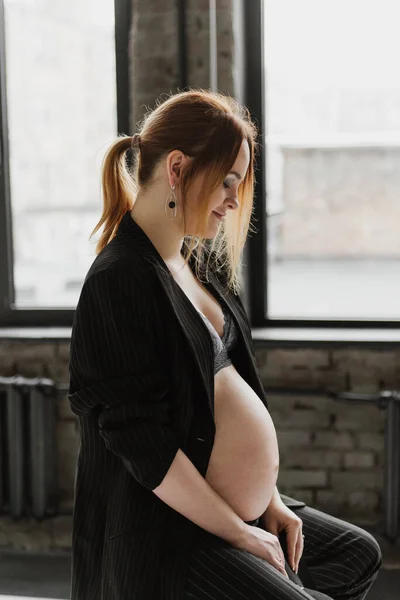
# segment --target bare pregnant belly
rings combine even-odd
[[[220,370],[215,377],[215,392],[214,405],[216,429],[214,444],[205,478],[211,486],[235,511],[245,521],[253,520],[262,514],[270,502],[278,474],[279,458],[278,445],[274,426],[268,411],[262,401],[237,371],[234,366],[231,365]]]

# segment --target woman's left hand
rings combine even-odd
[[[287,551],[288,555],[288,561],[293,571],[297,574],[299,562],[303,552],[304,544],[302,529],[303,522],[298,516],[285,505],[281,498],[272,500],[265,513],[260,517],[260,525],[267,531],[277,536],[282,531],[286,532]]]

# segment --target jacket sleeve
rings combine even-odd
[[[150,490],[156,488],[163,480],[179,448],[178,441],[171,422],[170,413],[172,409],[169,382],[157,353],[155,331],[155,306],[153,293],[147,279],[132,274],[120,267],[109,267],[90,276],[84,283],[74,317],[69,360],[70,384],[68,396],[73,413],[82,416],[94,416],[97,420],[100,434],[107,448],[121,459],[127,469],[138,482]]]

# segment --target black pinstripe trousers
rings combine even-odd
[[[305,541],[302,558],[315,583],[314,591],[300,586],[286,578],[266,561],[244,550],[235,548],[223,539],[203,530],[198,544],[189,558],[184,600],[309,600],[313,598],[339,600],[363,600],[374,582],[382,562],[382,555],[379,545],[373,536],[361,528],[308,506],[291,509],[303,520],[303,530]],[[257,526],[258,520],[247,523]]]

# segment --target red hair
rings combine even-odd
[[[129,167],[126,159],[131,147],[131,136],[122,135],[110,146],[105,156],[102,167],[103,211],[101,218],[90,237],[104,224],[104,230],[96,246],[96,254],[113,238],[124,214],[133,207],[138,190],[150,185],[155,168],[172,150],[178,149],[193,159],[182,175],[180,187],[183,206],[183,216],[185,224],[185,200],[193,182],[200,174],[204,175],[204,201],[199,213],[195,236],[185,236],[185,256],[186,262],[196,248],[196,263],[201,264],[203,256],[210,197],[226,177],[235,161],[243,140],[248,142],[250,153],[249,167],[238,189],[239,208],[234,211],[229,211],[211,245],[211,253],[216,259],[214,264],[225,271],[226,285],[236,293],[239,291],[239,272],[242,254],[251,222],[253,210],[254,174],[257,131],[248,110],[231,97],[218,93],[200,89],[187,91],[171,95],[145,116],[140,126],[140,147],[137,151],[133,166]]]

